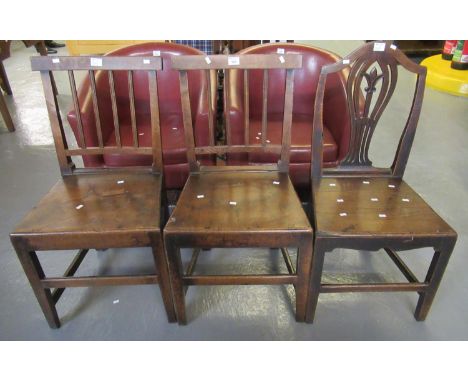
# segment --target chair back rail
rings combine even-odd
[[[415,63],[408,59],[402,52],[389,42],[370,42],[356,50],[339,62],[322,67],[317,90],[315,105],[314,124],[312,138],[312,179],[317,179],[324,175],[339,176],[385,176],[402,178],[410,152],[421,110],[424,92],[426,73],[426,68]],[[398,77],[398,65],[415,74],[417,78],[411,109],[397,148],[393,162],[390,168],[374,168],[368,154],[371,140],[375,129],[380,118],[392,96],[395,89]],[[323,111],[324,95],[327,75],[348,69],[347,90],[348,107],[351,123],[351,133],[348,153],[340,162],[336,168],[322,169]],[[360,105],[361,89],[364,84],[364,106]],[[374,93],[378,94],[374,100]]]
[[[160,57],[117,57],[31,57],[32,71],[40,71],[44,89],[46,102],[59,164],[62,175],[66,175],[84,171],[84,169],[77,169],[72,161],[71,157],[79,155],[128,154],[141,154],[152,155],[153,159],[151,169],[155,173],[162,173],[162,160],[157,80],[157,71],[162,69],[162,62]],[[57,96],[54,94],[50,74],[54,71],[67,71],[74,108],[77,112],[77,124],[78,128],[77,141],[78,148],[69,148],[60,112]],[[135,98],[133,84],[133,75],[135,71],[147,71],[150,100],[150,112],[152,147],[140,147],[138,140],[139,134],[135,110]],[[98,147],[88,145],[84,136],[82,119],[75,80],[74,71],[87,71],[90,81]],[[122,142],[119,121],[114,78],[114,71],[127,71],[132,135],[132,146],[124,146]],[[111,146],[104,144],[107,137],[103,136],[98,96],[96,88],[96,72],[107,72],[109,80],[114,130],[116,144]],[[109,171],[109,169],[91,169],[91,171]]]
[[[234,56],[217,55],[205,56],[173,56],[172,65],[174,69],[179,71],[183,118],[188,161],[191,173],[200,171],[200,166],[196,159],[197,154],[215,154],[265,152],[280,154],[277,169],[282,172],[288,172],[291,140],[292,109],[293,101],[294,70],[302,67],[302,56],[294,54],[286,55],[272,55],[256,55]],[[187,71],[191,70],[217,70],[225,70],[225,79],[229,80],[230,70],[244,70],[244,75],[245,139],[246,145],[232,145],[231,138],[230,120],[229,116],[225,116],[226,124],[226,145],[215,145],[210,136],[211,146],[195,146],[189,96]],[[268,69],[286,69],[284,106],[281,144],[273,144],[267,139],[268,129],[267,113],[268,99]],[[249,115],[249,96],[248,85],[249,77],[248,70],[263,70],[263,98],[261,135],[259,144],[250,144]],[[228,111],[230,103],[230,93],[225,91],[225,100]]]

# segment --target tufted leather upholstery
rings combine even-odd
[[[170,43],[152,42],[125,47],[111,52],[106,56],[152,56],[154,51],[159,51],[163,61],[163,69],[157,73],[157,77],[164,169],[165,187],[171,189],[179,189],[183,187],[188,175],[188,168],[185,146],[178,73],[171,68],[171,55],[203,55],[199,50],[186,46]],[[195,138],[198,145],[208,144],[208,123],[207,82],[204,73],[194,71],[189,73],[189,87]],[[139,145],[151,147],[151,133],[148,82],[147,74],[143,72],[134,72],[134,84],[135,106]],[[107,73],[96,71],[96,84],[104,145],[111,146],[116,145],[109,84]],[[123,146],[132,146],[133,142],[131,125],[130,108],[127,77],[127,73],[115,71],[114,78],[119,118],[121,141]],[[89,78],[85,78],[78,91],[86,146],[97,146],[98,144]],[[123,155],[107,154],[94,156],[84,156],[83,160],[85,167],[111,167],[151,165],[151,155]],[[68,112],[68,120],[76,136],[78,131],[75,110]],[[213,76],[212,82],[212,95],[216,94],[216,82]],[[212,162],[212,157],[203,157],[202,162]],[[217,100],[212,96],[213,102],[211,106],[214,110]]]
[[[310,179],[310,163],[311,157],[310,150],[314,108],[315,94],[321,69],[323,65],[339,61],[340,57],[330,52],[309,46],[291,43],[275,43],[254,46],[243,50],[237,54],[276,54],[278,48],[284,49],[285,54],[301,54],[303,58],[303,68],[295,71],[290,177],[297,188],[309,187]],[[335,74],[327,79],[324,104],[324,166],[336,166],[338,160],[344,157],[348,149],[350,129],[350,123],[347,109],[345,84],[346,80],[342,74]],[[273,143],[281,143],[283,105],[284,101],[285,70],[269,70],[268,93],[268,139]],[[228,113],[231,125],[232,144],[244,144],[243,76],[243,72],[239,71],[230,75],[230,83],[226,85],[231,97]],[[262,95],[263,71],[250,71],[249,76],[250,142],[255,144],[257,134],[261,131],[262,113]],[[270,154],[256,154],[245,155],[231,154],[228,158],[229,164],[262,163],[272,163],[278,160],[277,156]]]

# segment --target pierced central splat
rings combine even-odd
[[[346,156],[339,165],[342,166],[371,166],[372,164],[368,157],[368,152],[371,139],[378,121],[389,101],[395,88],[397,79],[397,71],[396,62],[393,60],[376,59],[372,57],[362,57],[355,61],[351,68],[347,83],[348,101],[348,107],[350,112],[351,122],[351,133],[349,150]],[[373,103],[374,94],[376,98]]]
[[[367,85],[368,85],[364,90],[368,93],[372,93],[376,91],[376,87],[375,86],[380,79],[383,78],[383,74],[377,74],[377,70],[375,67],[371,70],[370,74],[368,73],[362,73],[363,77],[367,80]]]

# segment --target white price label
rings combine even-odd
[[[235,56],[232,56],[228,57],[228,65],[240,65],[240,58]]]
[[[206,55],[205,60],[207,64],[211,64],[211,59],[207,56]]]
[[[58,58],[53,58],[52,61],[52,63],[56,64],[60,63],[60,59]]]
[[[96,66],[101,67],[102,65],[102,59],[100,58],[96,58],[92,57],[90,60],[90,65],[92,66]]]
[[[349,64],[350,62],[350,60],[349,59],[345,59],[341,62],[344,64]]]
[[[158,58],[161,54],[162,53],[158,50],[154,50],[156,51],[153,51],[153,56],[158,56]]]
[[[381,43],[375,42],[377,43],[374,43],[373,51],[384,51],[385,49],[385,43]]]
[[[145,64],[150,64],[151,61],[148,59],[144,59],[143,62]]]
[[[285,54],[285,49],[283,48],[277,48],[277,54]]]
[[[279,56],[279,59],[281,63],[285,63],[285,60],[283,56]]]

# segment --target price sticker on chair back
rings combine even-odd
[[[237,56],[229,56],[228,59],[228,65],[232,66],[239,65],[240,65],[240,58]]]
[[[385,51],[385,43],[375,42],[374,44],[373,51]]]
[[[91,57],[90,60],[90,65],[93,66],[101,67],[102,65],[102,58],[97,58]]]

